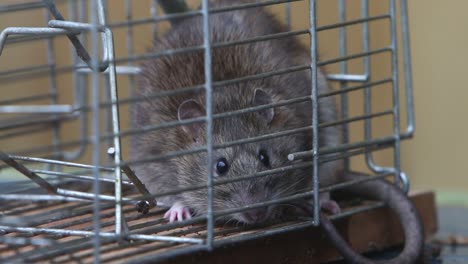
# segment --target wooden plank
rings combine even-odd
[[[181,255],[165,260],[164,263],[220,263],[224,264],[239,263],[267,263],[272,264],[279,263],[321,263],[339,259],[340,255],[328,242],[319,228],[310,227],[303,229],[259,239],[238,243],[217,249],[210,253],[206,252]],[[358,252],[368,252],[382,249],[402,244],[404,239],[402,229],[396,216],[387,208],[380,208],[346,217],[335,222],[339,231]],[[429,191],[411,193],[410,198],[420,212],[426,236],[427,237],[435,233],[438,227],[434,193]],[[149,256],[137,262],[152,262]]]
[[[257,263],[257,261],[267,261],[273,263],[317,263],[339,258],[338,254],[327,242],[320,229],[314,228],[303,228],[303,229],[272,236],[231,244],[226,247],[220,248],[209,254],[202,252],[195,254],[182,254],[165,261],[169,263],[191,263],[195,262],[210,263]],[[383,208],[354,215],[339,221],[337,225],[342,234],[356,248],[361,252],[396,245],[402,242],[402,233],[397,220],[388,210]],[[188,250],[190,245],[166,244],[159,242],[150,242],[137,241],[123,244],[112,242],[102,244],[101,255],[103,262],[121,263],[130,262],[140,263],[145,261],[152,262],[169,254],[175,255],[177,249]],[[90,204],[76,207],[73,203],[58,203],[34,204],[33,208],[28,208],[26,203],[25,211],[12,212],[12,216],[30,215],[28,211],[41,209],[38,215],[42,217],[45,212],[55,212],[49,208],[57,208],[57,204],[62,204],[64,216],[56,218],[56,212],[52,214],[50,219],[36,226],[46,228],[61,228],[77,230],[92,230],[92,217]],[[164,228],[166,222],[161,218],[165,210],[154,210],[147,215],[141,215],[134,210],[132,206],[125,206],[124,209],[129,229],[134,232],[146,234],[169,235],[197,238],[204,238],[206,234],[205,224],[199,224],[155,232],[144,230],[157,226]],[[33,235],[23,234],[13,232],[5,235],[12,236],[35,238],[51,238],[57,242],[57,251],[54,256],[44,258],[51,261],[64,260],[71,263],[92,263],[93,247],[90,241],[91,237],[67,236]],[[435,210],[434,194],[430,192],[412,193],[411,198],[421,213],[425,226],[426,234],[433,234],[437,229]],[[284,223],[270,227],[257,228],[253,229],[234,226],[218,226],[216,239],[230,239],[249,234],[257,234],[289,224],[301,224],[301,220],[289,223]],[[15,255],[19,252],[35,251],[35,247],[27,245],[17,246],[0,245],[0,259]],[[112,231],[114,218],[113,207],[102,210],[101,221],[103,230]],[[65,243],[80,247],[69,250],[60,246]],[[348,203],[344,208],[348,208],[354,203]],[[49,246],[46,252],[53,252]],[[366,230],[361,230],[364,225]]]

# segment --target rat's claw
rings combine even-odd
[[[186,207],[184,209],[185,220],[191,219],[191,214],[190,210]]]
[[[178,221],[182,221],[187,220],[191,218],[191,213],[189,209],[189,208],[178,202],[177,202],[172,205],[172,207],[165,213],[164,218],[167,218],[171,223],[177,220]]]
[[[341,208],[340,207],[335,201],[331,200],[324,200],[326,201],[321,201],[321,209],[326,211],[332,214],[337,214],[341,212]]]

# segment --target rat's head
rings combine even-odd
[[[225,148],[214,148],[212,169],[215,182],[220,181],[239,180],[232,182],[214,186],[214,193],[213,206],[215,211],[233,209],[284,197],[304,190],[308,183],[308,178],[296,171],[288,171],[250,179],[240,180],[243,177],[285,166],[290,164],[287,158],[288,154],[303,150],[305,139],[303,134],[293,136],[279,137],[241,145],[232,145]],[[223,118],[215,118],[213,125],[213,142],[215,146],[239,140],[272,133],[291,128],[291,124],[286,122],[292,119],[287,116],[294,112],[286,107],[264,109],[260,111]],[[274,98],[262,89],[255,89],[249,96],[245,95],[237,96],[230,95],[230,98],[214,97],[217,101],[214,109],[216,114],[233,110],[228,105],[234,101],[243,108],[267,104],[274,102]],[[190,186],[203,184],[207,178],[208,172],[206,152],[184,157],[184,164],[189,165],[179,173],[184,174],[182,185]],[[233,220],[248,224],[255,224],[274,219],[281,212],[279,204],[267,206],[240,212],[224,217],[223,220]],[[185,193],[182,197],[197,214],[207,213],[207,189]],[[180,120],[205,116],[205,109],[200,102],[191,99],[183,102],[178,109],[178,116]],[[193,148],[206,145],[205,123],[199,123],[183,126],[184,134],[189,135]]]

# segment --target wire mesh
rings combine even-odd
[[[0,5],[0,15],[14,17],[29,15],[43,18],[32,25],[8,25],[0,30],[0,79],[6,96],[0,99],[0,158],[4,164],[0,165],[0,234],[0,256],[3,261],[22,261],[97,262],[124,261],[147,255],[165,258],[184,252],[208,249],[228,243],[261,237],[318,224],[318,202],[314,203],[314,216],[261,227],[215,225],[216,218],[262,206],[305,198],[318,201],[319,193],[340,189],[363,180],[319,188],[318,165],[337,159],[343,159],[348,170],[354,158],[362,157],[374,175],[367,180],[383,179],[391,176],[407,191],[410,183],[400,168],[400,140],[413,136],[414,126],[406,1],[385,0],[386,8],[376,13],[369,0],[351,1],[337,0],[328,9],[337,11],[337,20],[320,19],[320,7],[330,5],[330,1],[294,1],[276,0],[244,2],[220,8],[210,8],[207,0],[203,0],[200,9],[191,9],[182,1],[164,1],[44,0]],[[318,138],[314,138],[313,149],[289,154],[288,160],[312,159],[308,161],[225,180],[213,180],[212,163],[214,150],[277,138],[312,130],[318,135],[318,130],[332,126],[343,126],[347,132],[342,145],[319,149]],[[211,76],[211,51],[215,48],[246,44],[290,37],[303,38],[310,48],[311,63],[234,79],[214,81]],[[213,89],[233,84],[308,70],[312,73],[311,95],[224,113],[213,113],[211,96]],[[305,168],[310,168],[314,183],[314,190],[279,199],[221,211],[213,211],[213,187],[236,181],[242,181]],[[214,144],[212,130],[213,120],[301,102],[313,102],[313,125],[218,144]],[[137,85],[134,77],[140,73],[139,62],[146,60],[196,51],[204,53],[205,83],[141,97],[135,93]],[[208,153],[208,182],[187,188],[151,194],[132,171],[132,166],[202,152]],[[259,6],[280,10],[288,31],[231,42],[210,43],[208,15]],[[139,128],[131,127],[127,108],[142,101],[203,90],[206,94],[206,117],[161,123]],[[207,123],[207,146],[148,156],[143,159],[121,158],[128,156],[129,141],[132,136],[153,132],[163,133],[165,129],[195,123]],[[151,30],[156,35],[162,34],[169,24],[194,16],[201,16],[203,20],[204,40],[201,46],[151,52],[139,48],[134,38]],[[208,190],[208,213],[182,222],[168,223],[163,217],[164,211],[156,202],[163,196],[202,189]],[[319,123],[317,101],[327,97],[337,97],[340,101],[341,118],[333,122]],[[307,17],[310,21],[308,28],[294,29],[293,4],[308,3]],[[335,89],[325,94],[317,92],[317,67],[327,67],[327,79]],[[335,33],[336,54],[318,58],[318,47]],[[38,58],[20,63],[6,63],[13,57],[33,48]],[[392,164],[379,165],[373,157],[383,150],[392,152]],[[362,97],[364,109],[356,115],[350,99],[359,93]],[[404,85],[400,85],[397,49],[403,49]],[[377,29],[386,33],[379,45],[371,45],[371,33]],[[391,97],[391,105],[371,104],[375,95]],[[381,206],[377,203],[363,208],[346,210],[335,218]],[[383,75],[374,72],[370,62],[385,64],[388,69]],[[375,125],[387,124],[389,129],[375,136]],[[359,17],[349,17],[349,9],[360,8]],[[353,137],[356,126],[363,130],[363,138]],[[400,129],[402,113],[406,113],[406,129]],[[354,40],[362,47],[351,51],[350,44]],[[122,16],[115,16],[111,11],[123,8]]]

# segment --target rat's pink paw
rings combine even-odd
[[[191,213],[188,207],[187,207],[181,203],[177,202],[172,205],[172,207],[165,213],[164,217],[168,219],[171,223],[177,220],[178,221],[182,221],[187,220],[191,218]]]
[[[321,201],[320,206],[321,204],[321,209],[326,211],[332,214],[337,214],[341,212],[341,208],[340,207],[335,201],[331,200],[324,200],[326,201]]]

